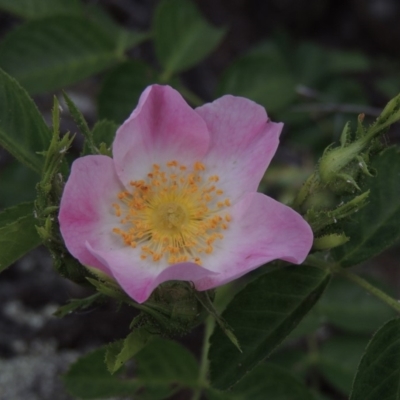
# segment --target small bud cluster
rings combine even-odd
[[[400,94],[388,103],[373,125],[367,128],[363,124],[364,114],[359,115],[356,132],[352,135],[349,123],[346,124],[340,138],[340,146],[334,148],[330,146],[325,150],[319,162],[316,170],[307,180],[299,192],[294,202],[294,207],[303,213],[313,229],[315,237],[313,248],[317,250],[326,250],[345,244],[349,239],[344,232],[340,231],[339,221],[349,217],[367,204],[369,191],[362,192],[360,183],[364,176],[374,176],[375,172],[369,167],[371,159],[384,147],[378,137],[386,133],[391,124],[400,119]]]

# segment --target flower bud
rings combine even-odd
[[[338,181],[343,181],[359,189],[352,172],[347,170],[351,162],[357,159],[357,158],[364,149],[368,142],[365,138],[361,138],[345,147],[338,147],[331,150],[327,148],[321,159],[319,166],[319,172],[320,178],[323,184],[332,184]],[[356,169],[356,173],[360,172]]]
[[[334,248],[342,245],[346,243],[349,239],[344,233],[339,234],[335,233],[331,234],[330,234],[317,238],[315,238],[313,244],[313,248],[316,250],[326,250]]]

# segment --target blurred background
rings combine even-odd
[[[396,0],[350,0],[343,2],[326,0],[188,0],[219,33],[219,38],[204,54],[203,58],[172,74],[166,74],[162,67],[161,51],[154,46],[152,35],[161,12],[160,2],[155,0],[121,0],[75,1],[76,10],[64,9],[62,0],[58,11],[46,9],[44,0],[0,0],[0,67],[13,76],[28,90],[46,120],[50,124],[53,95],[60,97],[64,88],[93,128],[98,119],[108,119],[118,126],[132,111],[142,90],[151,82],[168,83],[176,87],[194,107],[227,93],[245,96],[265,106],[271,119],[285,122],[282,144],[259,189],[288,204],[313,168],[324,148],[338,139],[345,123],[350,120],[355,127],[358,114],[364,113],[367,121],[373,121],[387,101],[400,92],[400,2]],[[52,313],[71,298],[87,296],[91,292],[63,279],[52,270],[51,260],[45,248],[38,248],[0,275],[0,400],[66,400],[71,398],[63,389],[59,376],[78,355],[89,349],[126,335],[133,311],[125,307],[119,309],[111,302],[57,320]],[[317,399],[346,399],[361,355],[371,334],[393,314],[387,307],[347,282],[334,280],[327,292],[313,310],[270,361],[286,368],[313,388]],[[0,148],[0,209],[34,199],[37,177]],[[61,44],[57,55],[57,36],[52,47],[30,45],[43,43],[42,28],[51,24],[47,18],[65,18],[65,26],[76,26],[70,13],[86,20],[104,34],[104,44],[97,36],[96,47],[85,50],[86,36],[65,47]],[[399,295],[398,245],[358,269],[394,295]],[[72,152],[76,157],[81,150],[83,138],[63,105],[61,131],[78,132]],[[109,38],[118,36],[129,42],[113,59],[105,59],[101,51]],[[200,327],[181,340],[198,355],[202,332]],[[75,49],[99,58],[73,72]],[[400,131],[397,125],[384,137],[388,144],[398,144]],[[70,70],[63,72],[58,60],[71,61]],[[180,393],[173,399],[187,399],[186,393]]]

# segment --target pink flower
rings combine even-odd
[[[152,292],[160,283],[170,280],[192,281],[198,290],[205,290],[225,284],[274,259],[281,259],[297,264],[303,262],[309,251],[313,240],[312,230],[300,215],[290,208],[256,191],[259,183],[277,148],[283,124],[270,122],[263,107],[249,100],[229,95],[193,110],[173,88],[166,86],[153,85],[147,88],[140,97],[138,106],[118,130],[113,145],[113,158],[101,155],[90,155],[77,159],[73,164],[61,201],[59,217],[61,232],[69,252],[84,265],[97,269],[115,279],[124,291],[139,303],[146,301]]]

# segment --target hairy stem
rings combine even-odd
[[[384,302],[392,308],[398,313],[400,313],[400,304],[397,300],[386,294],[386,293],[374,286],[364,279],[346,269],[336,266],[334,269],[334,273],[344,277],[360,286],[373,295],[379,299]]]
[[[207,377],[209,362],[208,363],[209,340],[214,328],[215,322],[214,318],[210,314],[205,321],[205,327],[204,334],[202,351],[200,363],[200,367],[198,379],[198,386],[193,393],[192,400],[200,400],[203,388],[208,386]]]
[[[337,264],[323,260],[313,255],[309,255],[306,260],[305,264],[323,269],[328,269],[334,274],[344,277],[349,280],[355,283],[366,290],[368,292],[379,299],[385,303],[393,309],[400,314],[400,302],[387,294],[373,285],[363,278],[351,272],[347,269],[343,268]]]

